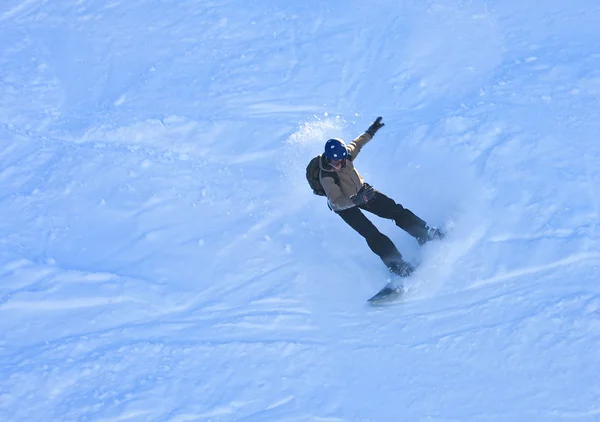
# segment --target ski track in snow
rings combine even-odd
[[[157,2],[77,2],[71,5],[42,1],[10,1],[0,11],[3,37],[0,58],[0,208],[0,419],[8,421],[69,420],[118,421],[440,420],[517,421],[598,420],[600,317],[597,186],[600,180],[597,110],[600,89],[597,27],[600,15],[592,3],[532,5],[512,1],[481,4],[444,0],[421,4],[306,3],[302,5],[268,2],[250,7],[234,1],[164,5]],[[372,218],[409,259],[423,261],[403,299],[378,308],[364,302],[386,282],[386,271],[364,242],[305,187],[304,168],[328,137],[355,138],[378,115],[383,115],[386,126],[361,153],[358,166],[365,179],[431,223],[449,229],[447,241],[422,248],[390,222]]]
[[[35,9],[31,6],[38,5],[40,6],[45,4],[47,0],[26,0],[21,2],[15,6],[11,7],[8,11],[3,12],[0,16],[0,21],[4,21],[7,20],[12,19],[21,14],[28,9]]]

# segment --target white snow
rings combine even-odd
[[[403,2],[237,0],[166,2],[155,0],[73,1],[7,0],[0,5],[0,421],[487,421],[600,421],[600,234],[597,228],[600,206],[600,8],[596,1],[443,0]],[[429,222],[450,230],[446,241],[422,247],[390,221],[371,218],[411,262],[422,261],[405,298],[386,306],[370,306],[365,301],[386,283],[386,269],[357,234],[312,194],[303,176],[306,165],[332,136],[352,141],[379,115],[385,124],[355,163],[367,181]]]

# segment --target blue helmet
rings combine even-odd
[[[325,145],[325,149],[324,153],[328,161],[335,160],[339,160],[346,159],[348,154],[345,143],[340,139],[334,138],[328,140]]]

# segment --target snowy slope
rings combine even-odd
[[[600,6],[594,1],[376,1],[290,2],[278,1],[79,1],[5,0],[0,8],[0,421],[600,421],[600,322],[599,251],[600,121]],[[352,140],[380,114],[386,124],[357,160],[357,167],[369,182],[428,221],[449,230],[448,240],[422,248],[389,221],[372,218],[412,262],[422,261],[405,298],[387,307],[370,307],[364,301],[386,283],[386,270],[358,235],[311,193],[304,179],[304,166],[330,136]]]

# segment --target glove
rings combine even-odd
[[[373,137],[378,130],[385,125],[383,124],[385,123],[381,123],[382,117],[378,117],[369,127],[366,131],[366,133],[367,133]]]
[[[369,184],[364,184],[357,194],[351,196],[350,199],[354,204],[358,206],[367,204],[375,195],[375,191],[372,186],[368,185]]]

